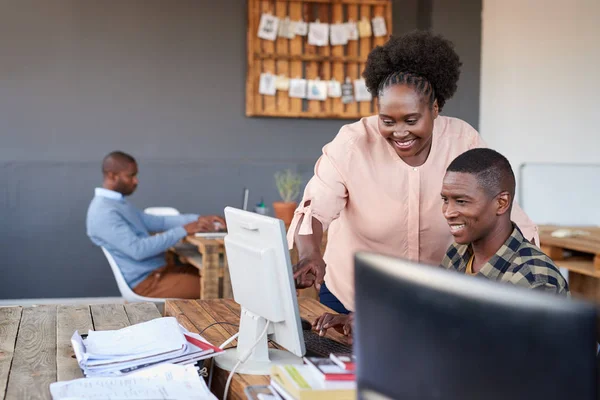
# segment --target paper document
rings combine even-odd
[[[177,321],[174,317],[163,317],[117,330],[109,331],[89,331],[85,343],[86,351],[92,358],[102,358],[102,356],[113,358],[120,355],[129,355],[134,354],[138,355],[153,354],[178,350],[186,343],[185,339]]]
[[[194,366],[184,366],[168,364],[161,365],[121,377],[107,377],[85,378],[62,382],[50,383],[50,390],[53,400],[94,399],[118,400],[158,399],[207,400],[216,400],[216,398],[209,390]]]

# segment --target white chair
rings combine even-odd
[[[151,302],[163,305],[166,299],[158,298],[153,298],[141,296],[135,293],[128,285],[123,276],[121,271],[113,257],[104,247],[101,247],[103,252],[107,259],[115,277],[116,281],[122,297],[124,298],[126,302]]]
[[[163,216],[175,216],[180,215],[180,213],[176,208],[170,207],[149,207],[145,209],[144,208],[144,213],[152,215]]]

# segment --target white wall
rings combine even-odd
[[[600,0],[483,0],[482,67],[480,109],[480,131],[488,145],[508,157],[516,173],[520,164],[527,162],[600,163],[600,130],[598,126],[600,95]]]

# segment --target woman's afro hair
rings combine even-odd
[[[439,35],[435,35],[429,31],[421,31],[417,30],[400,36],[393,36],[382,46],[378,46],[371,51],[368,57],[363,75],[369,92],[375,96],[379,96],[383,90],[393,84],[409,84],[413,86],[423,94],[435,94],[430,99],[430,105],[436,98],[440,111],[447,100],[453,96],[457,88],[457,84],[460,74],[461,63],[452,43]]]

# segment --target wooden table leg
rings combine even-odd
[[[220,253],[218,244],[207,243],[204,247],[203,260],[203,264],[201,273],[200,292],[201,299],[212,299],[219,298],[219,257]]]
[[[233,294],[231,282],[230,273],[228,265],[227,257],[225,253],[223,253],[223,277],[222,281],[223,289],[223,298],[233,298]]]

